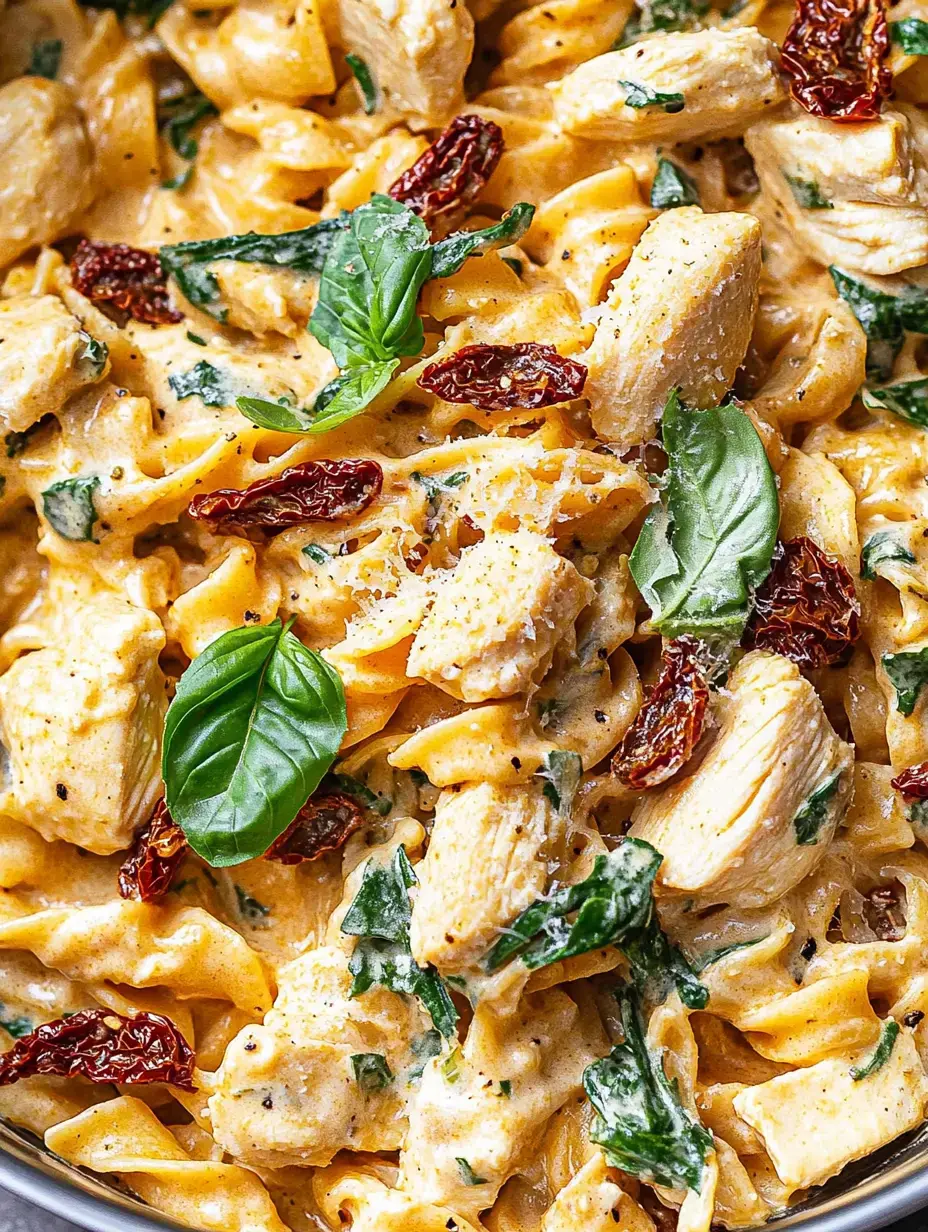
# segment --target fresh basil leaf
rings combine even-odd
[[[663,157],[659,159],[650,194],[650,204],[655,209],[668,209],[699,204],[699,196],[697,187],[693,179],[680,167],[671,160]]]
[[[896,298],[876,290],[832,265],[829,270],[839,296],[847,302],[867,337],[867,376],[885,381],[891,376],[894,360],[904,341],[904,333]]]
[[[362,98],[364,111],[368,115],[374,114],[378,111],[380,103],[380,93],[367,64],[361,57],[354,53],[347,53],[344,58],[358,85]]]
[[[342,375],[328,385],[317,398],[313,408],[311,426],[304,430],[312,435],[320,434],[331,430],[348,421],[366,409],[390,382],[399,365],[398,359],[349,368]]]
[[[685,99],[683,93],[672,93],[656,91],[644,84],[620,79],[618,83],[625,91],[624,105],[637,110],[652,107],[659,107],[669,114],[677,114],[685,109]]]
[[[780,517],[776,484],[760,438],[747,415],[733,405],[697,412],[684,408],[675,390],[668,399],[663,418],[663,441],[669,460],[660,502],[651,508],[628,562],[636,584],[652,610],[652,625],[668,636],[689,633],[701,636],[716,634],[737,641],[748,616],[750,593],[768,576]]]
[[[234,887],[237,899],[239,912],[242,917],[250,921],[255,922],[267,917],[271,914],[271,909],[250,895],[240,886],[236,884]]]
[[[331,554],[319,545],[314,543],[311,543],[306,545],[301,549],[302,553],[318,564],[323,565],[327,564],[331,558]]]
[[[617,993],[625,1039],[608,1056],[589,1065],[583,1074],[583,1085],[596,1114],[590,1130],[590,1140],[602,1146],[610,1164],[635,1177],[672,1188],[700,1190],[707,1156],[713,1145],[712,1137],[681,1104],[675,1084],[666,1079],[660,1054],[648,1049],[636,996],[629,991]]]
[[[195,852],[214,867],[225,867],[260,856],[293,820],[335,759],[347,726],[344,692],[338,675],[320,655],[304,646],[277,618],[268,625],[237,628],[218,636],[191,664],[180,679],[165,721],[162,762],[167,807]]]
[[[375,937],[397,942],[407,941],[411,916],[408,889],[417,882],[404,850],[401,845],[396,851],[390,865],[380,865],[370,859],[365,867],[361,885],[341,924],[341,931],[346,934],[362,937]]]
[[[469,477],[468,472],[464,471],[455,472],[447,476],[439,476],[425,475],[417,470],[411,472],[410,477],[424,488],[428,497],[427,519],[431,524],[439,515],[443,496],[452,492],[464,484]]]
[[[909,17],[890,23],[889,28],[892,42],[898,45],[906,54],[919,56],[928,54],[928,21],[915,17]]]
[[[575,751],[553,750],[546,755],[541,767],[536,775],[544,780],[543,794],[550,802],[561,818],[569,819],[573,801],[580,783],[582,772],[582,759]]]
[[[890,1057],[900,1032],[899,1024],[893,1019],[886,1019],[882,1024],[880,1035],[875,1051],[869,1059],[860,1067],[852,1067],[850,1071],[851,1076],[854,1081],[860,1081],[872,1075],[884,1066]]]
[[[362,807],[372,810],[382,817],[387,815],[392,811],[393,801],[388,797],[376,794],[362,782],[353,776],[338,772],[333,772],[328,776],[336,790],[354,798]]]
[[[299,434],[304,434],[310,431],[314,422],[312,414],[303,409],[282,403],[249,396],[240,396],[235,399],[235,404],[240,411],[250,422],[270,430]]]
[[[704,1009],[709,999],[708,990],[697,978],[693,968],[679,948],[671,943],[661,928],[656,913],[652,913],[647,925],[621,942],[620,947],[630,963],[633,982],[641,994],[654,1004],[663,1004],[672,989],[676,989],[684,1005],[693,1010]]]
[[[652,908],[651,887],[663,857],[649,844],[638,839],[627,839],[613,851],[596,857],[590,876],[576,884],[563,886],[526,908],[491,948],[484,961],[485,969],[491,973],[518,955],[529,969],[535,969],[598,948],[622,943],[627,936],[647,924]],[[573,924],[566,921],[569,915],[574,915]]]
[[[169,374],[169,384],[177,400],[183,400],[195,396],[199,397],[205,406],[215,406],[224,407],[234,405],[236,398],[235,386],[229,374],[206,361],[201,360],[189,372]]]
[[[434,1028],[412,1038],[410,1045],[410,1050],[419,1063],[408,1071],[408,1080],[411,1082],[420,1078],[429,1059],[439,1055],[442,1050],[442,1034]]]
[[[862,399],[867,409],[888,409],[908,423],[924,428],[928,428],[928,379],[920,378],[880,388],[862,390]]]
[[[536,207],[521,201],[508,210],[498,223],[476,231],[457,232],[438,242],[432,249],[432,269],[430,277],[434,279],[450,277],[460,269],[468,257],[484,255],[489,252],[518,242],[530,228]]]
[[[928,680],[928,646],[918,650],[882,654],[881,664],[896,692],[896,710],[905,716],[909,716],[913,713],[922,688]]]
[[[46,519],[52,527],[62,538],[72,541],[93,541],[93,527],[98,518],[94,497],[101,485],[100,478],[95,475],[73,478],[56,482],[43,491],[43,511]]]
[[[88,331],[80,330],[78,336],[84,346],[77,356],[77,363],[91,381],[96,380],[104,371],[108,357],[108,348],[106,344],[97,340]]]
[[[486,1179],[479,1176],[474,1172],[466,1158],[460,1157],[455,1157],[455,1161],[458,1167],[464,1185],[469,1187],[483,1185],[488,1183]]]
[[[63,43],[61,39],[38,40],[33,44],[29,66],[26,70],[26,75],[55,80],[58,74],[63,47]]]
[[[367,1094],[382,1090],[392,1081],[394,1076],[384,1055],[372,1052],[355,1054],[351,1055],[350,1060],[355,1080],[362,1091]]]
[[[759,937],[734,943],[704,952],[693,966],[695,972],[700,974],[709,966],[738,951],[751,947],[768,938],[769,933]]]
[[[811,210],[834,209],[834,204],[823,196],[820,191],[817,182],[809,180],[783,172],[784,178],[791,188],[794,197],[801,208]]]
[[[812,792],[793,817],[793,825],[797,844],[803,846],[816,844],[821,830],[828,817],[830,802],[838,791],[841,775],[839,770]]]
[[[624,48],[644,35],[659,31],[683,31],[697,29],[700,25],[702,16],[708,11],[708,4],[699,0],[636,0],[636,11],[629,19],[620,37],[613,46],[612,50]]]
[[[186,336],[189,341],[199,346],[206,346],[207,342],[203,337],[188,330],[186,332]]]
[[[875,581],[881,564],[896,561],[906,564],[913,564],[917,561],[914,555],[905,544],[901,542],[892,530],[877,531],[867,539],[862,548],[861,561],[861,577]]]

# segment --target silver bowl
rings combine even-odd
[[[805,1232],[874,1232],[928,1205],[928,1125],[865,1160],[851,1166],[799,1206],[766,1226],[777,1231],[802,1228]],[[183,1226],[153,1211],[125,1191],[55,1157],[31,1134],[0,1122],[0,1186],[46,1210],[93,1232],[182,1232]]]

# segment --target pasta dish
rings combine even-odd
[[[0,0],[0,888],[0,1117],[184,1226],[228,1232],[705,1232],[766,1224],[855,1162],[909,1141],[928,1107],[928,8],[919,0],[366,0]]]

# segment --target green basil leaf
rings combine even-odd
[[[305,430],[311,435],[320,434],[331,430],[348,421],[366,409],[391,381],[399,365],[399,359],[349,368],[325,388],[314,403],[311,426]]]
[[[867,409],[888,409],[908,423],[924,428],[928,428],[928,379],[920,378],[880,388],[862,390],[862,399]]]
[[[890,1057],[900,1032],[899,1024],[893,1019],[886,1019],[882,1025],[880,1035],[875,1051],[869,1059],[860,1067],[852,1067],[850,1071],[851,1076],[854,1081],[860,1081],[870,1076],[884,1066]]]
[[[278,619],[265,626],[246,626],[222,634],[199,655],[181,677],[165,721],[162,766],[167,806],[195,852],[214,867],[226,867],[261,855],[290,824],[334,761],[347,726],[344,692],[339,677],[320,655],[304,646]]]
[[[583,1085],[596,1114],[590,1130],[590,1139],[603,1147],[609,1164],[633,1176],[668,1187],[700,1190],[706,1158],[713,1145],[711,1136],[680,1103],[675,1084],[667,1080],[660,1054],[648,1049],[636,996],[627,990],[617,994],[625,1040],[613,1048],[609,1056],[589,1065],[583,1075]]]
[[[816,844],[822,828],[828,818],[830,803],[838,791],[841,775],[840,771],[835,773],[811,793],[798,810],[793,819],[793,825],[797,844],[803,846]]]
[[[380,865],[370,859],[365,868],[361,885],[341,924],[341,931],[348,935],[363,937],[376,937],[395,942],[407,941],[411,916],[408,889],[417,882],[404,848],[399,846],[390,865]]]
[[[380,93],[367,64],[361,57],[354,53],[347,53],[344,58],[358,85],[362,98],[364,111],[368,115],[374,114],[378,111],[380,103]]]
[[[63,480],[54,483],[42,492],[44,516],[52,527],[62,538],[73,541],[93,541],[93,527],[98,518],[94,497],[101,484],[100,478],[94,475]]]
[[[474,1172],[466,1158],[460,1157],[455,1157],[455,1161],[458,1166],[461,1178],[465,1186],[476,1186],[483,1185],[488,1183],[486,1179],[479,1176]]]
[[[684,408],[675,390],[664,409],[663,438],[669,461],[660,502],[649,512],[630,558],[630,568],[638,588],[652,609],[652,625],[670,637],[686,632],[701,636],[717,634],[737,641],[748,616],[750,593],[768,576],[780,517],[776,485],[763,445],[748,416],[734,405],[696,412]]]
[[[880,564],[897,561],[906,564],[914,564],[916,560],[915,556],[903,542],[890,530],[877,531],[867,539],[862,548],[861,561],[861,576],[874,581],[878,574]]]
[[[626,92],[624,102],[626,106],[637,110],[652,107],[659,107],[669,114],[677,114],[685,109],[685,99],[682,93],[671,93],[656,91],[644,84],[620,79],[618,83]]]
[[[681,950],[670,942],[660,926],[656,913],[652,913],[649,923],[637,933],[625,938],[620,947],[630,962],[633,982],[641,994],[654,1004],[663,1004],[672,989],[676,989],[684,1005],[694,1010],[704,1009],[709,999],[708,990],[697,978],[694,970]]]
[[[573,801],[580,783],[582,772],[582,759],[575,751],[553,750],[546,755],[541,767],[536,775],[544,780],[543,794],[557,811],[561,818],[569,819]]]
[[[919,56],[928,54],[928,21],[915,17],[908,17],[891,23],[889,27],[892,42],[900,46],[906,54]]]
[[[92,381],[100,377],[105,369],[108,357],[108,348],[106,344],[97,340],[88,331],[80,330],[78,335],[83,345],[82,349],[77,356],[77,364],[85,375]]]
[[[823,196],[820,191],[817,182],[809,180],[783,172],[784,178],[789,185],[796,200],[801,208],[811,210],[834,209],[834,204]]]
[[[438,242],[432,249],[432,269],[430,277],[434,279],[450,277],[460,269],[468,257],[484,255],[489,252],[518,242],[529,229],[535,212],[534,206],[521,201],[508,210],[499,222],[480,230],[455,233]]]
[[[894,360],[904,341],[904,333],[896,298],[876,290],[832,265],[829,270],[839,296],[847,302],[867,336],[867,373],[871,378],[886,380],[891,376]]]
[[[613,46],[613,50],[627,46],[642,36],[658,31],[683,31],[696,29],[700,26],[702,16],[708,11],[708,4],[700,0],[636,0],[636,11],[629,19],[620,37]]]
[[[928,646],[919,650],[882,654],[881,663],[896,692],[896,710],[905,716],[909,716],[913,713],[922,688],[928,680]]]
[[[331,554],[319,544],[311,543],[306,545],[301,549],[302,553],[318,564],[323,565],[327,564],[331,558]]]
[[[613,851],[596,857],[591,874],[583,881],[557,889],[524,910],[491,948],[484,961],[485,969],[491,973],[518,954],[529,969],[535,969],[597,948],[622,943],[627,935],[647,925],[652,908],[651,887],[663,857],[649,844],[638,839],[627,839]],[[573,923],[567,922],[568,915],[574,915]]]
[[[267,429],[297,434],[304,434],[310,431],[314,422],[312,414],[301,408],[250,396],[240,396],[235,399],[235,405],[250,422]]]
[[[169,374],[169,384],[175,396],[180,401],[197,395],[206,406],[217,406],[222,407],[234,405],[236,398],[236,388],[228,373],[201,359],[189,372]]]
[[[394,1076],[385,1057],[378,1053],[361,1053],[351,1055],[350,1060],[355,1080],[362,1091],[367,1094],[375,1092],[384,1088],[392,1081]]]
[[[654,209],[668,209],[699,204],[699,196],[697,187],[693,179],[680,167],[669,159],[660,157],[652,185],[649,202]]]
[[[33,44],[29,66],[26,70],[26,75],[55,80],[58,74],[63,47],[63,43],[61,39],[38,40]]]
[[[328,777],[336,790],[353,798],[363,807],[372,810],[382,817],[387,815],[392,811],[393,801],[388,797],[376,794],[362,782],[353,776],[338,772],[332,772]]]
[[[408,1078],[410,1082],[420,1078],[429,1059],[439,1055],[442,1050],[442,1035],[438,1030],[433,1028],[413,1037],[410,1044],[410,1050],[419,1063],[408,1071]]]

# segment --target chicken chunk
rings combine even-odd
[[[671,390],[679,388],[685,403],[700,408],[714,406],[729,388],[748,347],[757,306],[761,259],[761,227],[753,217],[738,213],[703,214],[697,206],[666,211],[649,225],[621,277],[615,282],[585,360],[589,371],[584,393],[590,400],[592,421],[599,435],[630,446],[652,438],[656,423]]]
[[[928,1083],[912,1034],[902,1030],[887,1061],[871,1075],[856,1081],[851,1072],[852,1066],[864,1066],[870,1056],[830,1058],[741,1091],[732,1101],[737,1115],[759,1134],[781,1181],[792,1188],[805,1188],[823,1183],[850,1162],[870,1154],[921,1123],[928,1094]]]
[[[617,1232],[654,1232],[654,1224],[641,1207],[614,1180],[602,1152],[598,1150],[558,1193],[542,1219],[541,1232]]]
[[[161,624],[152,613],[114,598],[96,601],[74,612],[61,641],[19,658],[0,679],[0,737],[10,759],[6,790],[0,792],[0,812],[29,825],[48,840],[63,839],[102,855],[128,847],[139,824],[148,819],[161,791],[160,740],[166,705],[166,683],[157,659],[166,641]]]
[[[754,652],[746,656],[733,672],[720,705],[721,731],[696,773],[644,798],[634,812],[631,834],[650,842],[665,856],[656,882],[659,894],[692,897],[700,907],[719,903],[758,908],[784,895],[817,865],[849,803],[852,790],[853,749],[835,734],[814,689],[792,662],[778,655]]]
[[[632,142],[661,141],[672,143],[692,141],[711,133],[714,138],[737,135],[769,108],[782,101],[786,94],[778,76],[775,45],[752,26],[727,31],[716,29],[658,34],[626,48],[594,57],[548,88],[554,93],[555,117],[563,130],[578,137]]]
[[[59,414],[70,395],[99,379],[105,370],[106,361],[91,337],[57,297],[50,295],[35,296],[19,295],[0,302],[0,424],[9,431],[23,432],[46,414]]]
[[[3,184],[0,188],[0,267],[8,265],[34,244],[46,243],[67,232],[68,227],[92,199],[92,152],[82,119],[67,87],[37,76],[23,76],[0,87],[0,159],[4,169]]]
[[[559,816],[536,787],[506,787],[482,782],[445,790],[437,801],[434,826],[426,857],[417,868],[419,888],[412,916],[411,939],[413,955],[420,964],[433,963],[444,971],[460,971],[478,962],[504,928],[526,907],[543,895],[548,877],[548,862],[560,832]]]
[[[408,658],[407,675],[427,680],[452,695],[470,703],[511,696],[527,688],[546,671],[556,645],[594,595],[596,587],[580,575],[572,563],[559,556],[544,536],[522,530],[512,533],[494,533],[462,553],[458,567],[440,576],[433,605],[417,632]]]
[[[209,1105],[215,1139],[224,1149],[248,1164],[271,1166],[327,1164],[340,1149],[379,1151],[399,1148],[406,1130],[404,1085],[398,1081],[374,1090],[363,1090],[352,1068],[352,1055],[379,1053],[395,1075],[412,1064],[411,1041],[431,1026],[414,1002],[375,985],[361,998],[351,999],[347,956],[340,948],[326,947],[305,954],[280,971],[278,997],[262,1024],[246,1026],[228,1046]]]
[[[875,275],[892,275],[928,262],[928,119],[916,108],[900,104],[869,124],[837,125],[829,120],[813,117],[798,108],[762,120],[748,131],[745,140],[764,190],[775,201],[801,248],[814,260]]]
[[[443,0],[338,0],[343,43],[366,61],[376,83],[393,106],[404,113],[419,127],[440,125],[448,119],[456,106],[463,101],[463,81],[474,48],[474,23],[466,3],[451,4]]]

